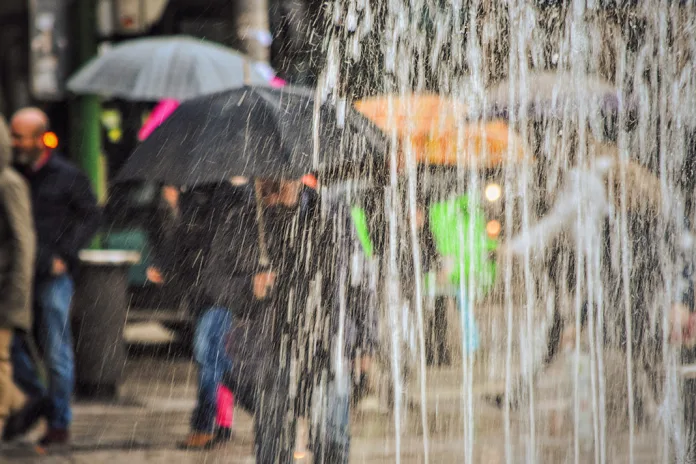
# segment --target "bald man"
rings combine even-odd
[[[70,324],[70,310],[74,289],[73,275],[78,261],[78,251],[87,246],[99,227],[100,214],[96,199],[88,179],[82,172],[44,144],[44,138],[50,122],[44,112],[36,108],[26,108],[17,112],[11,119],[11,132],[15,166],[25,177],[30,186],[34,219],[37,236],[37,255],[35,271],[34,312],[37,340],[42,350],[49,376],[48,394],[53,404],[53,413],[49,420],[49,428],[41,443],[46,446],[68,442],[72,416],[70,403],[74,387],[74,357]],[[28,394],[39,397],[43,388],[29,360],[28,351],[19,338],[13,349],[13,358],[16,380]]]

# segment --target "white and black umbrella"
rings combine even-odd
[[[129,40],[118,45],[87,63],[67,82],[68,89],[77,94],[92,94],[138,101],[158,101],[164,99],[175,99],[180,101],[233,88],[241,87],[245,84],[258,85],[268,85],[270,80],[260,67],[261,63],[255,63],[244,54],[217,44],[185,36],[171,36]]]

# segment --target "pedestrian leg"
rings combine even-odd
[[[194,358],[198,367],[198,392],[197,403],[192,416],[191,423],[192,434],[179,446],[191,449],[206,448],[216,444],[214,429],[217,412],[218,389],[224,376],[232,369],[232,362],[227,352],[225,343],[232,326],[232,315],[228,309],[220,307],[211,307],[199,319],[194,336]]]
[[[321,405],[322,409],[321,414],[322,421],[319,432],[319,436],[315,444],[315,451],[314,458],[317,463],[328,463],[345,464],[349,463],[350,443],[350,388],[351,384],[347,370],[340,373],[334,373],[334,378],[329,381],[323,396],[324,401]]]
[[[446,297],[437,297],[435,300],[435,312],[434,316],[436,353],[435,354],[437,360],[435,365],[451,365],[451,358],[447,338],[447,331],[448,327],[447,314],[448,303],[449,299]]]
[[[46,386],[40,381],[40,376],[26,339],[27,335],[23,335],[15,333],[12,341],[11,350],[11,355],[13,370],[13,377],[15,382],[21,389],[25,393],[31,397],[42,397],[47,395]]]
[[[217,405],[217,412],[216,423],[219,428],[231,428],[233,423],[234,399],[233,393],[223,384],[218,386]]]
[[[27,400],[25,396],[13,381],[12,366],[10,355],[10,348],[13,337],[13,330],[7,329],[0,329],[0,420],[4,420],[12,413],[22,408]]]
[[[39,396],[28,398],[25,395],[13,381],[11,357],[10,353],[12,341],[14,337],[14,331],[9,329],[0,329],[0,421],[4,421],[4,427],[2,433],[2,440],[9,441],[24,434],[32,428],[40,418],[49,416],[52,411],[51,401],[45,396]]]
[[[254,425],[255,429],[255,455],[258,463],[277,464],[289,464],[293,462],[293,455],[295,436],[296,417],[292,409],[293,401],[290,397],[290,382],[289,368],[278,366],[281,356],[274,356],[278,369],[266,368],[263,375],[264,380],[257,395],[257,405],[255,409]]]
[[[49,421],[49,432],[56,431],[67,432],[72,420],[71,401],[75,383],[74,372],[74,358],[70,316],[71,303],[74,291],[74,284],[68,274],[40,282],[37,286],[37,301],[40,306],[39,311],[39,342],[43,349],[49,380],[49,395],[53,405],[53,414]]]
[[[478,327],[474,317],[473,311],[469,303],[468,297],[464,294],[458,294],[457,298],[457,302],[460,314],[462,335],[463,351],[464,356],[472,355],[474,352],[478,350],[480,343],[480,337]]]

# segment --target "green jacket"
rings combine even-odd
[[[450,258],[454,261],[454,267],[451,272],[450,280],[453,285],[460,285],[462,277],[468,281],[470,271],[478,290],[484,292],[491,288],[494,281],[496,269],[495,262],[489,258],[489,254],[497,249],[497,241],[489,238],[486,231],[487,220],[483,211],[475,201],[470,201],[468,195],[462,195],[452,199],[432,204],[429,210],[430,229],[432,233],[438,253],[443,257]]]
[[[496,250],[498,241],[488,238],[486,231],[486,219],[483,210],[475,203],[470,204],[468,195],[461,195],[456,198],[432,204],[429,210],[429,223],[437,251],[440,256],[452,258],[455,266],[450,275],[450,280],[453,285],[457,286],[461,283],[462,273],[466,279],[472,269],[479,291],[486,292],[492,285],[494,281],[496,270],[495,262],[489,259],[489,253]],[[370,237],[367,218],[364,210],[357,206],[351,208],[351,216],[364,252],[368,258],[374,256],[374,247]],[[473,235],[473,242],[467,244],[471,232]],[[469,206],[473,206],[473,213],[469,213]],[[473,221],[473,231],[468,229]]]

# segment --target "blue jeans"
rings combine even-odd
[[[54,410],[49,422],[50,428],[67,429],[72,421],[71,401],[75,383],[73,343],[70,321],[70,312],[74,289],[73,279],[67,274],[62,276],[42,279],[35,284],[35,322],[37,329],[39,346],[42,351],[48,374],[48,395],[52,401]],[[45,389],[41,383],[24,341],[19,337],[15,337],[12,352],[15,381],[30,396],[40,396],[45,394]]]
[[[459,310],[461,323],[463,342],[463,349],[465,354],[471,354],[478,350],[480,343],[480,337],[478,327],[472,310],[469,304],[469,300],[465,293],[457,292],[457,306]]]
[[[197,402],[190,425],[195,432],[212,433],[214,428],[217,409],[217,395],[218,387],[224,375],[232,369],[232,361],[229,356],[226,345],[226,340],[232,326],[232,314],[228,309],[220,307],[211,307],[200,316],[194,333],[194,358],[199,368],[198,377],[199,382]]]

